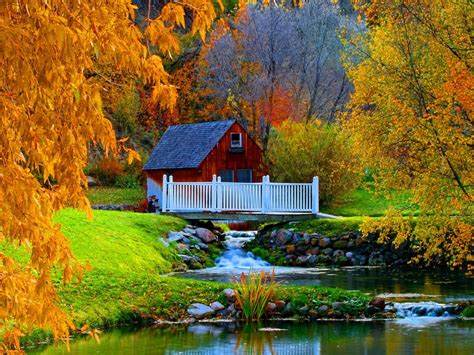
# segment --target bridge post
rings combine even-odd
[[[216,175],[213,175],[212,181],[211,192],[211,212],[216,212],[217,210],[217,182]]]
[[[163,176],[162,199],[162,201],[161,202],[162,204],[161,208],[162,212],[166,212],[167,194],[167,176],[165,173]]]
[[[221,178],[222,177],[218,176],[217,181],[217,212],[222,212],[223,202],[222,187],[222,183]]]
[[[318,177],[313,177],[312,186],[312,212],[313,214],[317,214],[319,211],[319,181]]]
[[[269,186],[270,180],[269,175],[265,175],[267,176],[263,176],[262,181],[262,213],[264,213],[268,212],[269,204],[268,202],[269,198]]]
[[[173,176],[171,175],[170,174],[169,179],[167,184],[168,186],[168,206],[167,210],[170,211],[172,211],[173,210],[175,206],[174,193],[173,194],[174,189],[173,180]]]

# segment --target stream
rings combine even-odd
[[[102,335],[100,344],[88,338],[81,338],[70,343],[70,353],[63,344],[41,346],[27,351],[31,353],[56,354],[238,354],[454,354],[474,354],[474,319],[462,320],[450,314],[454,302],[474,299],[474,280],[461,274],[449,273],[393,271],[371,267],[317,268],[275,267],[276,280],[285,285],[316,285],[362,291],[374,296],[381,295],[397,309],[397,319],[387,320],[313,322],[275,321],[257,324],[244,324],[232,322],[203,322],[188,324],[157,326],[146,328],[126,328],[113,330]],[[216,261],[216,267],[172,275],[178,277],[227,282],[242,272],[264,269],[271,272],[273,268],[269,263],[242,249],[243,245],[254,237],[254,232],[227,232],[226,237],[226,250]]]

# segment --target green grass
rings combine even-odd
[[[176,259],[173,253],[161,243],[157,241],[159,237],[165,236],[169,230],[178,230],[183,228],[187,222],[174,217],[154,214],[147,214],[128,212],[106,211],[94,211],[92,220],[88,220],[85,214],[76,210],[68,209],[58,215],[55,221],[61,224],[61,230],[70,241],[72,250],[78,260],[87,260],[93,268],[97,268],[102,272],[118,272],[123,273],[136,271],[161,273],[171,271],[171,261]]]
[[[142,187],[136,188],[129,188],[107,187],[91,187],[87,193],[87,197],[88,197],[92,205],[101,204],[123,204],[136,205],[140,203],[145,197],[145,191]]]
[[[344,198],[338,206],[322,208],[322,212],[334,215],[348,217],[362,216],[379,217],[384,215],[387,210],[391,207],[404,210],[407,215],[410,209],[410,196],[407,192],[395,193],[389,198],[375,193],[373,188],[368,187],[367,189],[360,188],[353,191]]]
[[[288,227],[294,228],[297,232],[314,233],[318,233],[328,237],[334,237],[344,232],[348,232],[358,230],[364,219],[364,217],[347,217],[339,219],[313,219],[300,222],[294,224]]]

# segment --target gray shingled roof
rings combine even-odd
[[[144,170],[169,169],[197,168],[207,156],[235,121],[233,120],[218,121],[170,126],[163,135],[153,151],[144,167]]]

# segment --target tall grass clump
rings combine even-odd
[[[243,271],[240,278],[236,279],[235,285],[236,301],[237,306],[241,308],[243,318],[247,320],[257,320],[261,319],[265,312],[268,304],[273,295],[276,284],[274,278],[274,269],[271,274],[263,271],[257,272],[249,271],[247,277]]]

